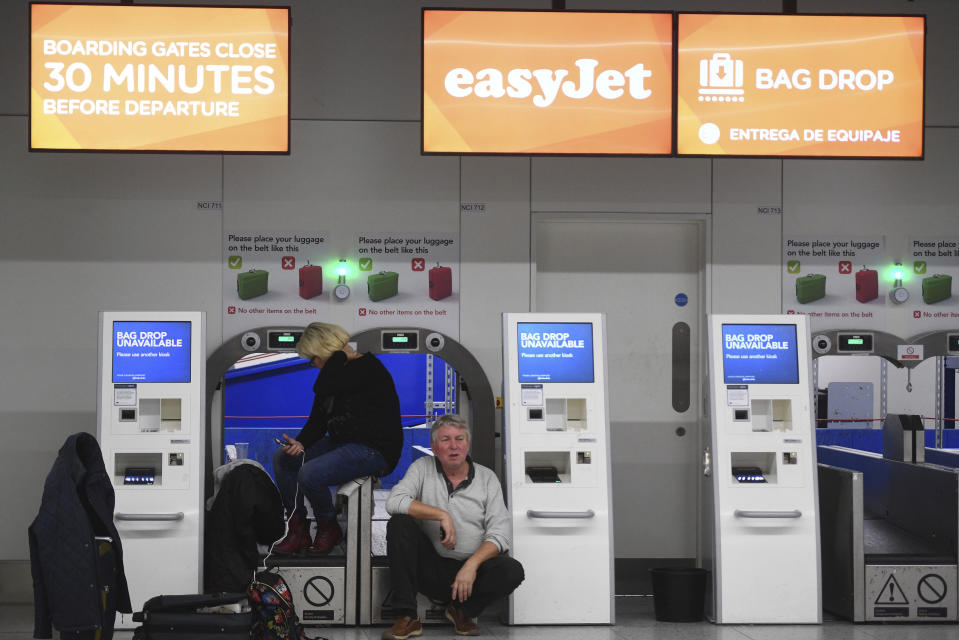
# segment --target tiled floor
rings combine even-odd
[[[821,625],[752,625],[718,626],[708,623],[673,623],[657,622],[654,617],[652,597],[617,597],[617,624],[609,626],[507,626],[498,621],[500,612],[492,611],[479,618],[483,637],[491,639],[556,640],[959,640],[959,624],[877,624],[858,625],[829,618]],[[25,640],[32,638],[33,616],[32,605],[0,605],[0,640]],[[307,628],[310,638],[320,637],[329,640],[378,640],[385,627]],[[443,625],[425,627],[424,638],[456,638],[450,626]],[[117,640],[130,640],[132,632],[119,631],[113,636]]]

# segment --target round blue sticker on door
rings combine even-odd
[[[688,302],[688,296],[684,293],[678,293],[675,297],[675,302],[677,306],[681,307],[685,306]]]

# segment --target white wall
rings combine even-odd
[[[419,154],[419,2],[292,0],[294,30],[292,153],[287,157],[27,153],[27,1],[0,3],[0,118],[0,433],[0,479],[6,516],[0,527],[0,561],[22,565],[28,556],[26,529],[36,512],[45,475],[67,434],[95,430],[96,317],[100,309],[201,309],[209,314],[208,350],[221,342],[221,238],[224,227],[313,228],[330,232],[332,242],[349,242],[356,233],[424,228],[461,234],[461,342],[477,356],[495,390],[500,389],[500,313],[529,310],[529,228],[531,211],[712,214],[712,312],[775,312],[781,308],[780,259],[783,234],[881,232],[897,242],[908,234],[955,233],[959,91],[953,75],[959,10],[953,1],[799,2],[800,11],[897,11],[929,15],[926,157],[922,162],[472,157],[424,157]],[[589,8],[767,10],[779,4],[764,1],[610,2],[578,3]],[[549,8],[543,2],[436,2],[442,6]],[[460,212],[459,202],[486,202],[483,214]],[[758,216],[757,206],[782,205],[783,216]],[[196,210],[201,200],[222,200],[222,212]]]

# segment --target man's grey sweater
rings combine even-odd
[[[408,514],[411,503],[415,500],[447,511],[452,517],[456,530],[456,544],[453,550],[446,549],[440,541],[440,522],[417,520],[421,528],[430,540],[439,555],[462,560],[469,558],[485,541],[492,542],[503,552],[509,549],[511,542],[510,519],[505,506],[499,481],[490,469],[470,461],[471,469],[470,477],[455,490],[450,493],[446,478],[437,460],[429,455],[417,460],[411,465],[403,478],[393,487],[386,504],[386,511],[391,514]]]

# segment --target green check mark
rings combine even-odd
[[[788,260],[787,263],[787,272],[791,274],[795,274],[800,273],[801,268],[800,261],[796,260]]]
[[[228,257],[228,267],[231,269],[241,269],[243,261],[242,256],[238,255],[233,255]]]
[[[373,258],[360,258],[358,261],[358,266],[359,270],[364,271],[371,271],[373,267]]]
[[[914,273],[919,274],[925,274],[927,270],[927,261],[914,261]]]

